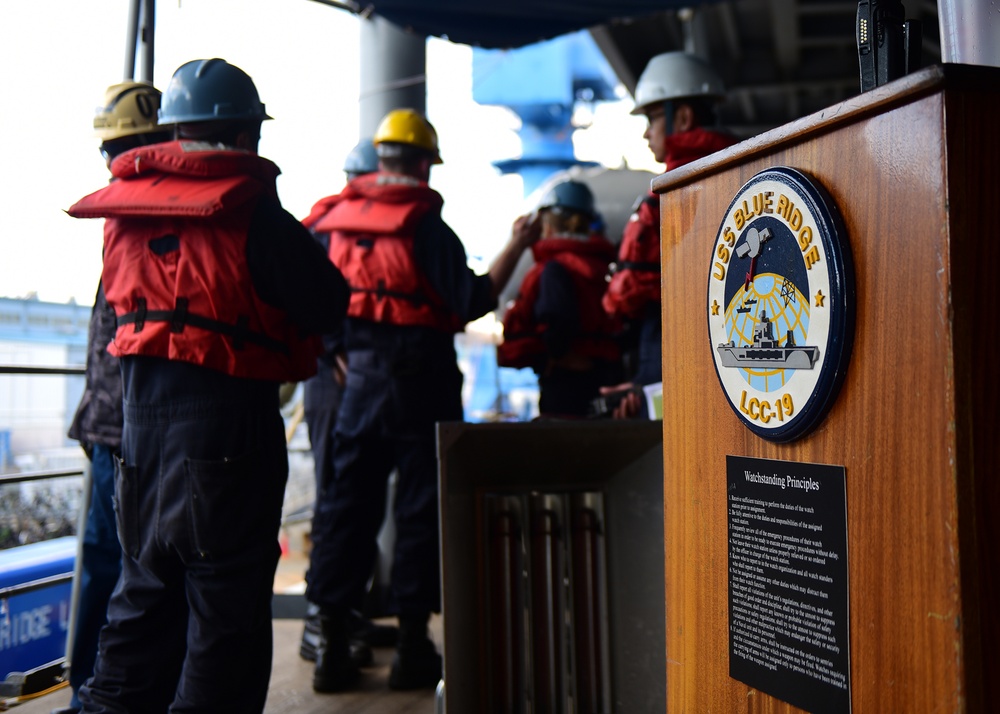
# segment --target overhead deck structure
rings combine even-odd
[[[353,12],[368,21],[362,29],[362,60],[361,133],[370,132],[384,112],[375,97],[385,95],[385,104],[422,106],[423,73],[421,48],[426,37],[435,36],[478,47],[499,49],[519,47],[581,29],[589,30],[625,88],[631,92],[648,59],[658,53],[681,49],[692,51],[709,60],[721,73],[729,91],[721,110],[721,124],[740,137],[748,137],[799,118],[858,94],[860,85],[855,35],[857,0],[513,0],[503,3],[469,3],[452,0],[354,2],[350,0],[312,0],[339,10]],[[124,76],[152,79],[155,0],[130,0],[131,27]],[[921,21],[923,66],[942,61],[938,4],[932,0],[903,0],[907,17]]]
[[[743,138],[780,125],[859,94],[859,74],[854,26],[858,0],[583,0],[577,3],[566,0],[513,0],[503,3],[467,3],[456,0],[430,0],[418,4],[402,0],[379,0],[369,3],[318,1],[363,13],[373,13],[421,37],[430,35],[485,48],[515,48],[581,29],[589,29],[623,85],[630,93],[650,56],[682,48],[707,58],[721,73],[729,91],[721,113],[722,124]],[[921,21],[924,66],[942,60],[937,3],[932,0],[904,0],[907,17]]]

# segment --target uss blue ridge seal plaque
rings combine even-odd
[[[777,443],[801,438],[818,425],[832,405],[847,369],[853,340],[855,300],[852,262],[843,224],[834,203],[820,185],[801,171],[787,167],[775,167],[758,173],[744,185],[728,207],[715,240],[708,283],[707,309],[710,342],[717,374],[729,404],[741,421],[757,435]]]

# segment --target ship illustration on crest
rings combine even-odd
[[[787,332],[784,346],[774,336],[774,323],[767,317],[767,313],[763,310],[760,320],[754,327],[752,344],[739,346],[732,341],[720,344],[717,348],[723,366],[739,368],[796,369],[812,369],[819,356],[819,348],[815,346],[800,346],[795,344],[794,333],[791,329]]]

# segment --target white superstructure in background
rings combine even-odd
[[[78,466],[84,456],[78,444],[65,436],[83,390],[84,377],[75,375],[2,373],[0,377],[0,472],[68,468]],[[46,303],[36,299],[0,298],[0,367],[55,367],[82,366],[85,362],[87,331],[91,305]]]

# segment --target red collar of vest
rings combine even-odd
[[[439,193],[430,187],[427,183],[406,175],[380,171],[360,176],[349,182],[339,196],[340,200],[368,199],[385,203],[423,203],[439,209],[443,204],[443,200]]]
[[[699,127],[689,131],[667,136],[664,141],[666,152],[666,170],[671,170],[713,153],[736,143],[735,138],[722,133]]]
[[[218,178],[236,175],[245,175],[255,178],[265,185],[273,187],[280,170],[273,162],[251,152],[203,142],[181,140],[139,147],[123,153],[114,160],[110,168],[115,178],[132,178],[155,171],[201,178]]]

